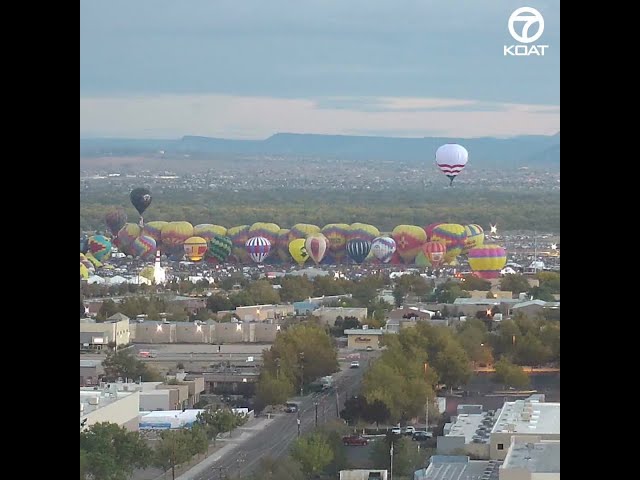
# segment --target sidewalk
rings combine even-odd
[[[238,445],[242,444],[245,440],[254,436],[256,432],[264,429],[270,423],[274,420],[273,416],[269,418],[262,417],[253,419],[245,425],[233,431],[231,436],[225,438],[221,438],[217,440],[218,445],[223,444],[222,447],[217,449],[210,455],[201,461],[184,473],[176,478],[176,480],[191,480],[197,477],[210,468],[219,460],[224,456],[235,449]]]

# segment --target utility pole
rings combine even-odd
[[[296,419],[297,423],[297,436],[300,437],[301,431],[301,420],[299,417]]]
[[[393,458],[394,448],[393,441],[391,442],[390,455],[390,473],[389,480],[392,480],[393,478]]]
[[[314,402],[315,410],[315,426],[317,429],[318,425],[318,401]]]
[[[300,352],[299,356],[300,358],[301,378],[300,391],[300,395],[302,398],[303,394],[304,376],[304,352]]]
[[[336,410],[336,414],[339,419],[340,414],[339,407],[339,396],[338,391],[336,386],[335,390],[335,394]]]
[[[429,399],[427,395],[427,399],[425,407],[425,430],[428,431],[429,429],[429,420],[428,413],[429,403]]]

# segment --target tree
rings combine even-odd
[[[175,468],[189,461],[193,456],[193,438],[190,429],[182,429],[180,430],[171,430],[163,431],[160,435],[160,440],[155,448],[154,463],[157,467],[161,468],[166,472],[171,468],[172,474],[172,479],[175,480]]]
[[[524,388],[529,385],[529,378],[520,366],[514,364],[505,359],[500,359],[495,365],[495,373],[493,378],[494,382],[504,385],[505,387]]]
[[[468,291],[476,290],[479,291],[490,291],[491,287],[491,283],[487,280],[480,278],[475,275],[468,275],[464,276],[460,285],[461,289]]]
[[[102,303],[97,313],[96,320],[100,322],[104,321],[111,316],[119,312],[118,307],[114,301],[110,299],[105,299]]]
[[[252,304],[262,305],[267,304],[278,304],[281,300],[279,292],[273,288],[272,284],[266,280],[259,280],[250,284],[247,288],[247,292],[253,300]]]
[[[424,466],[424,452],[417,449],[417,443],[412,441],[405,437],[398,438],[390,433],[381,441],[376,442],[372,448],[370,457],[376,469],[390,469],[390,459],[391,445],[393,442],[393,468],[394,478],[402,476],[411,477],[416,470]]]
[[[368,401],[364,413],[364,419],[369,422],[376,424],[376,428],[379,429],[379,424],[388,420],[390,416],[390,410],[384,402],[380,400],[375,400],[369,403]]]
[[[189,430],[191,434],[191,450],[193,454],[205,454],[208,452],[209,442],[206,430],[203,425],[196,423]]]
[[[503,291],[510,291],[516,295],[523,292],[528,292],[530,288],[529,282],[525,276],[520,274],[510,274],[503,276],[500,280],[500,289]]]
[[[555,272],[539,272],[536,276],[540,283],[540,287],[544,288],[553,294],[560,294],[560,274]]]
[[[366,398],[362,396],[355,395],[350,397],[345,401],[344,408],[340,413],[340,417],[348,423],[352,425],[356,423],[361,419],[363,419],[368,406]]]
[[[556,300],[552,293],[549,287],[545,286],[540,286],[538,287],[533,287],[529,290],[528,294],[530,295],[532,299],[539,300],[547,302],[552,302]]]
[[[552,355],[551,349],[547,346],[543,344],[539,338],[534,333],[530,332],[525,335],[516,342],[514,359],[516,364],[532,366],[542,365],[548,362]]]
[[[394,287],[392,294],[394,298],[395,306],[397,307],[401,307],[407,294],[407,290],[406,289],[403,285],[397,284]]]
[[[280,297],[282,301],[289,302],[301,301],[311,297],[314,293],[314,284],[305,276],[300,277],[284,277],[281,282]]]
[[[159,373],[140,360],[134,357],[133,354],[125,350],[120,350],[116,352],[109,352],[102,364],[105,372],[105,379],[108,381],[115,381],[119,378],[126,379],[142,379],[142,381],[157,381],[161,380]]]
[[[326,438],[322,435],[318,433],[313,434],[297,439],[294,443],[291,450],[291,457],[300,463],[302,470],[308,477],[317,475],[326,467],[330,464],[334,456],[333,451]]]
[[[152,456],[152,452],[137,432],[130,432],[114,423],[103,422],[92,425],[80,434],[81,468],[81,478],[84,470],[85,477],[94,480],[125,480],[129,478],[135,468],[146,468],[149,464]]]
[[[458,343],[454,341],[449,341],[443,349],[434,358],[433,364],[437,371],[442,382],[452,388],[459,385],[464,385],[471,377],[472,371],[471,371],[469,359],[466,353]]]
[[[289,457],[275,459],[271,457],[261,457],[257,471],[249,478],[252,480],[306,480],[307,478],[302,471],[299,463]]]
[[[222,311],[227,311],[232,309],[232,304],[228,297],[220,294],[215,294],[207,298],[206,305],[209,310],[215,313]]]
[[[215,443],[217,436],[221,433],[229,432],[238,426],[242,425],[247,420],[243,415],[234,413],[230,408],[220,408],[208,407],[202,412],[198,413],[196,422],[204,428],[207,438]]]
[[[262,406],[283,404],[294,392],[293,385],[288,377],[284,375],[278,375],[276,371],[276,377],[270,371],[262,371],[256,386],[256,401]]]

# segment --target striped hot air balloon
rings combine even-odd
[[[457,176],[466,166],[468,159],[468,151],[462,146],[458,144],[445,144],[438,148],[436,152],[436,164],[441,171],[450,179],[450,186],[452,185],[453,181]]]
[[[186,240],[193,236],[193,227],[191,223],[184,221],[174,221],[169,223],[163,227],[161,234],[162,245],[166,250],[168,255],[175,256],[181,256],[184,252],[184,248],[183,246]]]
[[[289,241],[288,239],[289,229],[280,229],[277,236],[277,240],[275,246],[278,259],[282,262],[287,262],[287,263],[291,261],[289,250]]]
[[[290,242],[296,239],[306,239],[310,235],[320,233],[321,228],[315,225],[302,223],[299,223],[292,226],[289,232],[289,242]]]
[[[211,224],[199,224],[194,227],[193,235],[203,238],[208,242],[213,239],[215,235],[226,235],[227,229],[223,226]]]
[[[140,236],[142,229],[138,224],[132,223],[126,223],[119,231],[117,235],[118,245],[121,250],[128,255],[133,255],[132,247],[134,240]]]
[[[369,224],[359,223],[354,223],[350,225],[348,236],[348,240],[364,240],[372,242],[375,238],[380,236],[380,232],[377,227]]]
[[[465,242],[465,246],[462,254],[467,254],[472,248],[476,248],[482,246],[484,242],[484,232],[481,226],[476,224],[470,224],[465,226],[466,237]]]
[[[466,232],[464,226],[457,224],[441,224],[433,229],[431,241],[439,242],[445,245],[446,249],[444,260],[444,264],[451,264],[462,252],[464,248],[466,236]]]
[[[503,247],[496,245],[485,245],[480,247],[471,249],[468,255],[468,262],[474,274],[479,277],[485,279],[499,278],[501,269],[505,266],[507,259],[506,251]]]
[[[308,254],[316,264],[316,265],[320,263],[324,257],[327,250],[327,240],[325,236],[320,233],[314,234],[308,236],[305,241],[305,248]]]
[[[232,254],[239,263],[247,263],[249,259],[246,249],[246,241],[250,238],[249,231],[250,225],[240,225],[238,226],[234,226],[228,229],[226,236],[230,238],[233,245],[232,250]]]
[[[379,236],[374,239],[371,244],[371,250],[374,256],[383,263],[388,263],[391,259],[393,255],[396,251],[396,243],[394,239],[388,236]]]
[[[142,235],[135,239],[131,247],[132,253],[135,256],[145,260],[153,258],[155,254],[157,245],[155,239],[149,236]]]
[[[346,255],[346,245],[348,240],[348,236],[350,232],[350,225],[343,223],[335,223],[333,224],[327,224],[322,228],[321,233],[327,238],[329,255],[337,262],[341,262]]]
[[[442,224],[444,222],[436,222],[428,225],[424,227],[425,232],[427,237],[427,241],[430,241],[433,231],[433,229]]]
[[[429,241],[424,244],[421,249],[425,256],[430,262],[432,267],[437,269],[441,266],[444,260],[446,249],[445,245],[443,243],[434,241]]]
[[[348,242],[346,247],[347,255],[356,263],[361,264],[366,258],[369,254],[371,249],[371,242],[366,240],[354,239]]]
[[[185,255],[190,261],[195,262],[201,261],[204,257],[208,247],[207,240],[201,237],[197,236],[193,236],[184,241],[183,247]]]
[[[396,243],[396,249],[403,261],[407,264],[411,264],[414,260],[421,247],[426,240],[426,233],[423,228],[413,225],[398,225],[393,230],[391,235]]]
[[[280,226],[274,223],[262,222],[256,222],[250,226],[248,233],[249,233],[250,237],[261,237],[266,238],[275,248],[277,241],[278,235],[280,230]]]
[[[215,235],[208,243],[208,248],[205,254],[205,260],[210,263],[224,263],[230,254],[233,246],[231,239],[225,236],[219,235]]]
[[[111,251],[112,245],[109,239],[102,235],[97,235],[89,237],[88,242],[88,253],[87,258],[93,257],[96,260],[101,263],[109,259]]]
[[[254,262],[258,263],[262,263],[268,256],[270,252],[271,248],[271,244],[269,240],[263,237],[251,237],[246,243],[246,250],[249,256]]]
[[[142,231],[142,235],[147,236],[153,238],[156,242],[156,246],[161,245],[161,237],[162,229],[170,222],[164,221],[150,221],[152,222],[145,223]]]

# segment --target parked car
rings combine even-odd
[[[373,347],[369,345],[369,346],[366,347],[366,351],[373,351]]]
[[[414,434],[416,430],[415,427],[411,426],[406,426],[403,431],[404,435],[412,435]]]
[[[350,365],[350,368],[359,368],[360,366],[359,361],[352,361]]]
[[[402,434],[402,430],[399,426],[391,429],[391,433],[396,435],[400,435]]]
[[[425,441],[433,437],[433,436],[432,432],[422,431],[415,431],[412,436],[412,440],[419,441]]]
[[[342,438],[343,444],[346,446],[364,446],[368,445],[368,439],[358,435],[350,435]]]

